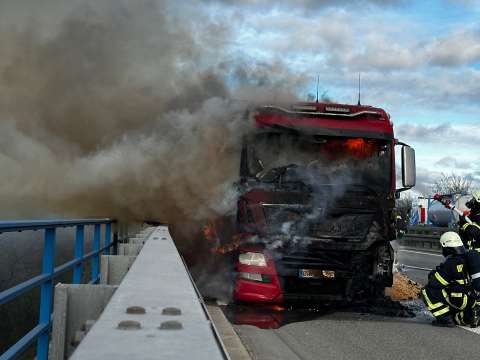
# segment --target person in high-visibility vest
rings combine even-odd
[[[477,298],[476,293],[472,290],[471,277],[469,273],[469,268],[475,268],[468,265],[467,258],[467,252],[459,235],[454,232],[446,232],[440,238],[440,243],[442,247],[442,252],[446,260],[430,272],[427,285],[422,290],[422,297],[428,309],[436,319],[431,324],[435,326],[454,327],[456,324],[461,325],[469,324],[476,327],[478,324],[478,317],[476,312]],[[472,251],[473,255],[478,255],[477,251]]]
[[[460,216],[459,223],[459,234],[461,238],[467,249],[474,249],[480,252],[480,191],[474,191],[472,194],[472,199],[467,202],[466,205],[470,210],[468,216],[471,222],[467,222],[464,217]]]

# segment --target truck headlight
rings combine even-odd
[[[239,256],[239,261],[241,264],[248,265],[256,266],[265,267],[267,266],[265,256],[261,253],[249,252],[245,252],[247,253],[241,253]]]

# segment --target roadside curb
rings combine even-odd
[[[218,306],[212,305],[207,305],[207,309],[212,319],[224,345],[229,355],[231,360],[253,360],[242,342],[230,323],[226,318],[222,310]]]

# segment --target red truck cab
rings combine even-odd
[[[393,252],[389,242],[396,237],[394,211],[396,194],[415,185],[415,170],[414,149],[395,140],[391,117],[382,109],[369,106],[323,103],[300,103],[288,107],[268,106],[258,108],[254,117],[255,130],[244,138],[240,168],[240,192],[237,211],[237,231],[242,239],[235,262],[236,277],[233,297],[238,301],[272,303],[281,303],[298,300],[321,301],[348,300],[377,293],[392,283]],[[396,190],[395,145],[402,145],[402,189]]]

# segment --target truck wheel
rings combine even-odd
[[[372,273],[373,277],[373,281],[379,285],[376,287],[387,287],[392,286],[393,282],[393,273],[394,253],[392,248],[390,244],[386,244],[378,246],[374,252],[374,257]]]

